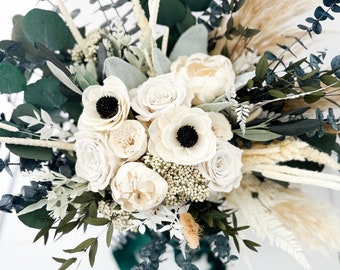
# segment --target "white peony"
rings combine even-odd
[[[115,174],[118,167],[119,160],[115,156],[111,148],[108,144],[108,139],[105,133],[89,131],[80,131],[75,134],[76,141],[75,144],[75,149],[77,157],[75,168],[77,176],[81,177],[89,182],[89,189],[94,192],[98,192],[98,190],[104,190],[109,184]]]
[[[171,72],[179,73],[185,80],[187,88],[193,92],[195,96],[192,102],[195,105],[212,102],[217,97],[233,90],[235,79],[235,75],[232,63],[229,59],[224,56],[220,55],[209,56],[209,55],[201,53],[197,53],[190,56],[182,56],[172,63],[171,68]]]
[[[191,102],[194,96],[192,92],[186,89],[183,78],[173,73],[170,73],[150,78],[139,87],[134,89],[130,90],[131,104],[132,109],[138,114],[136,118],[142,121],[150,121],[159,115],[165,109],[170,107],[179,106],[191,107]]]
[[[145,152],[147,148],[147,138],[146,131],[143,125],[139,121],[135,120],[125,120],[122,124],[119,129],[112,130],[109,135],[109,143],[112,148],[114,153],[117,157],[128,161],[132,161],[136,160],[142,156]]]
[[[208,114],[210,118],[212,121],[212,130],[214,131],[215,135],[218,139],[230,140],[233,136],[232,129],[230,124],[226,117],[222,114],[217,112],[208,112]]]
[[[152,122],[149,128],[149,136],[150,136],[148,148],[151,154],[159,156],[166,161],[184,165],[192,165],[209,160],[215,155],[216,149],[216,137],[212,129],[212,122],[208,114],[201,109],[197,108],[174,107],[167,110]]]
[[[84,90],[82,97],[82,101],[84,108],[82,113],[79,118],[78,127],[81,130],[88,130],[101,131],[110,130],[118,128],[127,117],[130,109],[130,102],[127,89],[123,82],[118,78],[114,76],[109,76],[104,81],[104,86],[96,85],[91,85]]]
[[[242,177],[242,150],[228,142],[227,140],[223,140],[217,139],[217,147],[215,156],[212,159],[198,165],[200,171],[206,178],[210,180],[209,184],[209,188],[213,191],[220,192],[230,192],[234,188],[239,187]]]
[[[117,203],[121,205],[122,209],[129,211],[141,211],[151,209],[162,203],[168,191],[168,185],[165,179],[144,164],[139,162],[129,162],[122,165],[111,183],[112,197]]]

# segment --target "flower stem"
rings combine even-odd
[[[60,141],[50,141],[40,140],[25,138],[4,137],[3,137],[0,137],[0,142],[5,143],[19,145],[34,146],[48,148],[56,148],[61,150],[74,151],[74,144]]]
[[[85,45],[84,46],[85,41],[82,36],[78,29],[74,23],[72,18],[65,5],[63,1],[61,0],[56,0],[57,5],[67,24],[73,36],[80,47],[86,58],[88,58],[88,51]]]

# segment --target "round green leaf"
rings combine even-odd
[[[186,14],[186,6],[179,0],[161,0],[160,3],[158,15],[157,19],[157,23],[162,25],[171,26],[172,26],[181,21],[182,21]],[[149,17],[148,0],[141,0],[141,4],[145,12],[147,17]]]
[[[26,80],[22,72],[14,66],[9,64],[0,64],[0,93],[10,94],[15,93],[17,93],[24,90],[26,86]]]
[[[53,223],[53,219],[50,217],[49,213],[46,209],[46,206],[42,208],[26,214],[20,215],[18,216],[21,221],[27,226],[31,228],[41,229],[46,227],[50,227]]]
[[[41,160],[47,161],[51,160],[53,155],[52,150],[53,149],[48,148],[32,146],[18,145],[10,144],[6,144],[6,146],[10,151],[12,153],[20,157],[28,159]]]
[[[192,11],[203,11],[207,9],[212,1],[213,0],[181,0],[184,4],[188,6]]]
[[[27,103],[23,103],[23,104],[18,105],[14,110],[11,117],[11,121],[20,126],[24,126],[24,128],[27,124],[27,123],[19,119],[19,117],[24,116],[30,116],[35,117],[34,111],[36,111],[38,114],[39,110],[36,107],[31,104]]]
[[[182,21],[178,22],[176,25],[177,29],[181,34],[185,32],[185,31],[196,23],[196,18],[192,15],[191,11],[187,6],[187,11],[185,16]]]
[[[68,29],[65,22],[62,19],[57,13],[52,11],[39,9],[33,9],[28,12],[24,18],[23,23],[23,31],[27,38],[32,44],[37,43],[41,43],[46,47],[53,51],[57,50],[61,50],[65,45],[68,39],[69,35]]]
[[[28,85],[24,93],[24,98],[26,102],[31,104],[37,107],[37,108],[41,108],[48,111],[55,109],[59,109],[68,99],[64,96],[63,96],[59,89],[59,84],[57,80],[51,79],[42,79],[32,84]]]

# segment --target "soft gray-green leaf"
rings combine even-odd
[[[143,82],[147,80],[147,77],[139,70],[130,64],[121,59],[117,57],[110,57],[105,60],[104,65],[104,73],[108,76],[115,76],[119,78],[126,86],[129,89],[135,88],[142,84]]]
[[[156,72],[156,75],[160,75],[162,74],[169,73],[170,72],[170,68],[171,62],[169,58],[158,48],[153,48],[152,52],[153,54],[153,60],[154,68]]]
[[[178,57],[183,55],[188,56],[195,53],[207,53],[208,43],[208,32],[204,25],[198,24],[191,27],[182,34],[176,43],[169,57],[171,61],[175,61]]]
[[[269,141],[280,137],[281,135],[273,133],[267,130],[261,129],[246,129],[245,134],[243,134],[242,130],[238,129],[239,130],[233,130],[234,133],[243,138],[253,141]]]
[[[75,72],[74,77],[75,75],[75,80],[77,81],[79,85],[83,90],[92,85],[97,85],[99,84],[94,76],[87,70],[82,66],[76,65],[74,65],[73,68],[73,72]]]

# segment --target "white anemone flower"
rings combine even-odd
[[[159,156],[165,161],[172,162],[183,165],[192,165],[209,160],[216,154],[216,137],[212,129],[212,122],[208,114],[199,108],[174,107],[169,109],[153,121],[149,128],[149,134],[150,138],[148,146],[148,149],[151,154]]]

